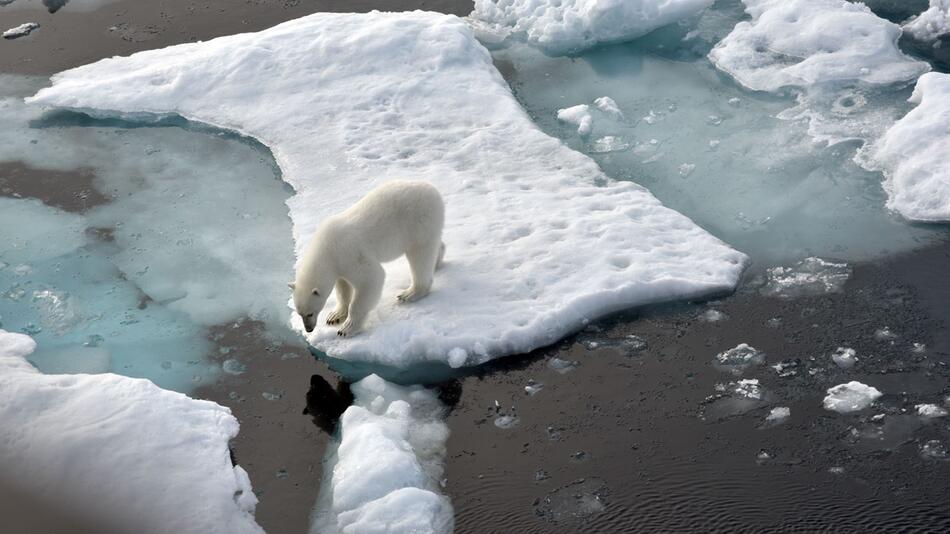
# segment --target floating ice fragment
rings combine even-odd
[[[922,343],[916,342],[914,342],[913,345],[912,349],[911,349],[913,353],[924,353],[926,350],[926,345]]]
[[[938,440],[929,440],[920,445],[920,455],[925,459],[945,460],[950,459],[950,449],[942,442]]]
[[[808,257],[792,267],[775,267],[768,270],[768,280],[761,290],[763,295],[790,298],[840,291],[851,274],[851,267],[844,263],[832,263],[816,257]]]
[[[790,377],[798,374],[798,370],[802,363],[800,359],[785,359],[771,367],[775,370],[779,377]]]
[[[915,407],[918,415],[927,418],[937,418],[947,416],[949,411],[935,404],[917,404]]]
[[[735,347],[717,354],[715,360],[716,367],[722,370],[731,372],[735,374],[740,374],[747,368],[754,365],[762,365],[765,361],[765,354],[745,343],[742,343]]]
[[[468,357],[467,351],[458,347],[456,347],[449,351],[448,356],[448,363],[450,367],[455,368],[459,368],[465,365]]]
[[[825,409],[841,413],[849,413],[865,409],[871,405],[874,401],[882,396],[881,392],[875,388],[856,381],[851,382],[835,386],[827,390],[827,395],[822,402]]]
[[[582,104],[571,107],[558,110],[557,115],[558,120],[576,126],[578,134],[585,136],[591,133],[593,125],[593,118],[589,110],[589,105]]]
[[[594,100],[594,105],[606,114],[611,115],[619,119],[623,119],[624,115],[614,100],[607,96],[603,96]]]
[[[696,167],[696,164],[684,163],[679,166],[678,171],[680,176],[685,178],[692,174]]]
[[[891,330],[885,326],[886,327],[875,330],[874,334],[874,338],[879,341],[891,341],[899,337]]]
[[[500,415],[494,419],[494,425],[501,429],[509,429],[517,426],[520,421],[518,417],[510,415]]]
[[[546,479],[550,476],[546,470],[542,469],[538,469],[535,474],[535,481],[542,481]]]
[[[766,418],[766,422],[772,424],[779,424],[785,421],[790,415],[790,408],[786,407],[778,407],[771,409]]]
[[[835,364],[839,367],[845,369],[853,367],[857,361],[855,349],[844,347],[838,347],[831,357]]]
[[[553,357],[548,362],[548,367],[560,374],[564,374],[571,371],[580,364],[577,361],[567,360],[557,357]]]
[[[222,364],[222,368],[226,373],[234,375],[238,375],[243,374],[246,370],[246,366],[238,360],[234,359],[227,359]]]
[[[712,309],[708,309],[699,316],[702,321],[707,322],[719,322],[728,319],[728,315],[720,310]]]
[[[527,395],[533,396],[540,392],[543,389],[544,385],[533,380],[529,380],[529,382],[524,388]]]
[[[728,100],[729,105],[734,106],[732,107],[737,107],[741,104],[741,99],[737,97],[733,97]]]
[[[762,391],[758,379],[743,379],[735,383],[732,390],[735,396],[742,398],[757,400],[762,400]]]
[[[262,392],[262,396],[265,400],[270,401],[275,401],[280,400],[283,396],[283,392]]]
[[[842,467],[838,466],[833,466],[828,468],[828,472],[832,474],[837,475],[843,474],[846,470]]]
[[[596,153],[605,153],[622,151],[630,148],[631,144],[624,139],[623,137],[611,135],[606,135],[595,140],[591,146],[591,152]]]
[[[81,320],[81,316],[72,304],[68,293],[48,290],[33,291],[32,301],[40,316],[40,320],[47,331],[51,331],[58,336],[62,336],[71,330]]]
[[[283,468],[279,469],[275,472],[275,477],[278,479],[285,479],[289,478],[289,473],[286,469]]]
[[[40,27],[39,23],[28,22],[7,30],[2,33],[2,37],[5,39],[15,39],[29,35],[33,31]]]
[[[929,8],[919,15],[906,22],[903,26],[904,31],[910,34],[915,38],[922,41],[935,41],[939,38],[950,33],[950,0],[930,0]]]

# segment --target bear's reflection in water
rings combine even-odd
[[[314,424],[329,434],[334,434],[340,417],[347,408],[353,401],[353,396],[349,383],[340,380],[335,388],[324,378],[317,374],[311,375],[310,387],[306,395],[306,406],[303,413],[311,416]]]

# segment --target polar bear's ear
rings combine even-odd
[[[291,290],[295,290],[295,283],[292,282],[287,284],[288,286]]]
[[[317,289],[313,289],[312,293],[314,294],[312,295],[319,296],[319,293]]]

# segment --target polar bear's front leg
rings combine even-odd
[[[336,309],[327,316],[326,325],[334,325],[343,322],[348,316],[348,312],[353,293],[353,289],[345,279],[339,278],[335,284],[337,300]]]
[[[341,337],[353,336],[361,330],[369,313],[375,307],[379,300],[381,295],[385,278],[385,272],[380,264],[364,264],[358,273],[350,279],[353,286],[353,293],[348,312],[348,316],[337,333]]]

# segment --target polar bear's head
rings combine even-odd
[[[316,325],[317,317],[324,307],[331,291],[332,291],[332,286],[328,288],[310,288],[294,283],[288,284],[293,291],[294,306],[297,312],[302,318],[305,329],[308,333],[313,331]]]

